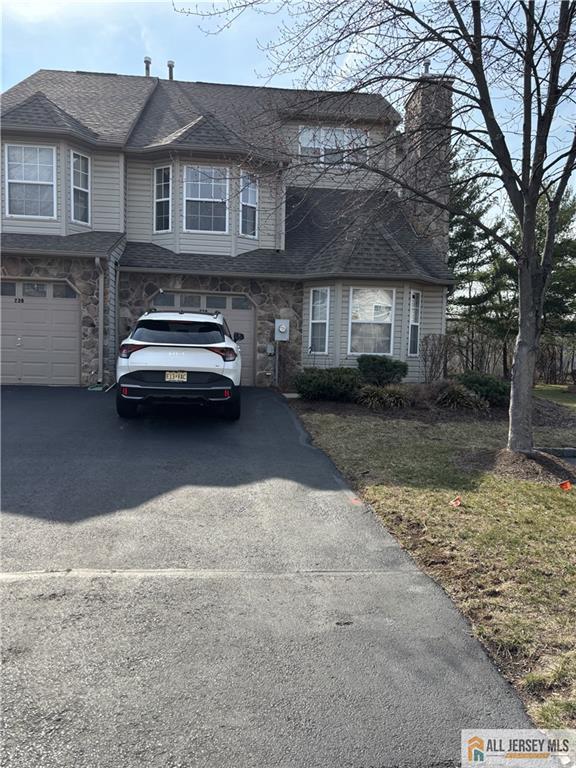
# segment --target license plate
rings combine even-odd
[[[187,372],[183,371],[165,371],[165,381],[170,382],[187,382]]]

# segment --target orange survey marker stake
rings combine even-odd
[[[462,505],[462,501],[461,496],[456,496],[451,502],[450,500],[450,505],[456,507],[458,507]]]
[[[570,491],[572,487],[570,480],[566,480],[559,483],[560,488],[565,491]]]

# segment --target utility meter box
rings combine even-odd
[[[282,319],[275,319],[275,332],[274,341],[289,341],[289,335],[290,321]]]

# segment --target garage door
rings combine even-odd
[[[2,348],[1,354],[2,372],[2,384],[28,384],[58,386],[77,386],[80,382],[80,312],[78,295],[67,283],[29,282],[2,280],[1,292]]]
[[[242,353],[242,376],[241,383],[246,386],[254,385],[255,377],[255,318],[254,307],[248,297],[238,295],[186,293],[165,292],[154,295],[153,304],[159,309],[181,309],[192,311],[196,309],[217,310],[223,313],[232,333],[237,332],[244,334],[244,339],[239,343]]]

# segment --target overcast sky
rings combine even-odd
[[[84,0],[3,0],[2,90],[8,88],[40,68],[113,72],[128,74],[143,74],[143,58],[147,55],[152,58],[152,74],[166,78],[166,61],[171,58],[176,62],[175,75],[178,79],[247,84],[265,84],[267,69],[266,55],[259,50],[257,42],[274,39],[279,19],[275,15],[247,14],[219,35],[207,35],[199,28],[200,20],[175,11],[171,0],[158,0],[153,2],[106,0],[91,3]],[[291,77],[273,79],[271,84],[290,87],[293,83]],[[175,0],[177,8],[190,7],[194,2]],[[204,26],[214,28],[214,24],[205,23]]]

